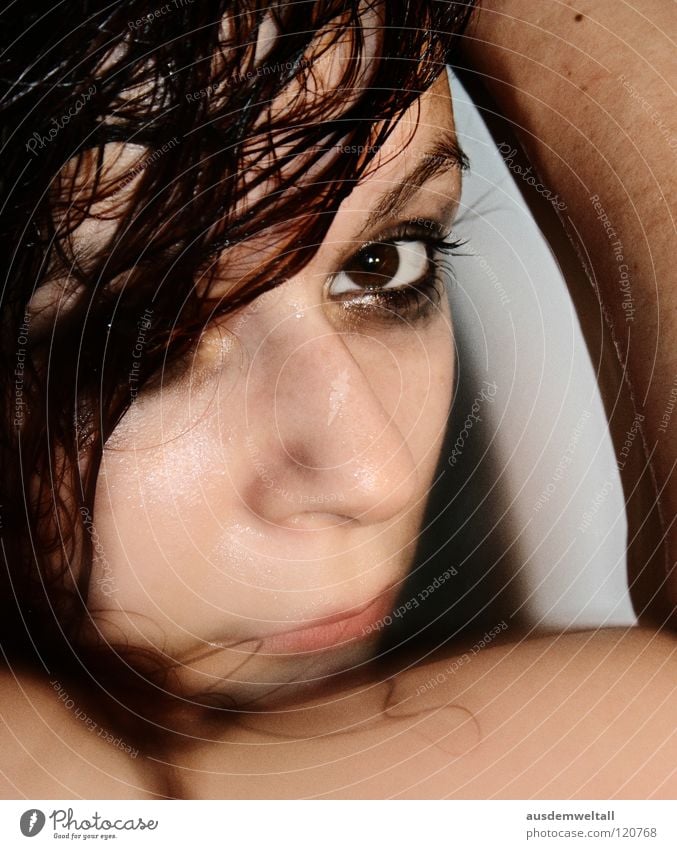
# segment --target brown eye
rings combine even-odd
[[[427,275],[430,263],[427,246],[424,241],[410,241],[376,242],[366,245],[350,258],[344,267],[333,279],[329,292],[330,296],[342,295],[351,292],[355,293],[379,289],[405,289],[418,283]]]
[[[360,250],[348,264],[344,271],[356,285],[365,288],[379,288],[386,284],[391,278],[395,277],[400,264],[399,251],[394,243],[373,243]]]

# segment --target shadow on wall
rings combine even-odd
[[[455,224],[456,235],[469,237],[468,255],[455,257],[452,299],[459,372],[458,387],[414,567],[403,588],[391,621],[383,626],[382,649],[430,647],[508,622],[511,633],[636,624],[627,584],[632,588],[636,612],[644,609],[651,586],[651,547],[658,535],[650,531],[651,495],[639,440],[628,459],[622,447],[634,420],[632,405],[595,293],[549,199],[519,177],[528,166],[510,129],[475,84],[472,98],[452,79],[459,137],[471,157],[471,170],[464,181],[461,213]],[[599,510],[591,510],[591,500],[607,480],[613,490]],[[491,398],[493,380],[499,384],[495,403]],[[553,487],[557,497],[542,499]],[[508,149],[510,163],[499,154]]]
[[[390,624],[383,628],[382,652],[387,653],[397,648],[436,647],[463,634],[489,629],[505,619],[511,629],[522,630],[527,624],[518,610],[524,594],[518,565],[521,561],[520,543],[512,524],[502,466],[491,431],[496,425],[481,413],[483,408],[494,403],[496,388],[463,354],[470,343],[460,326],[455,331],[458,354],[459,377],[451,415],[437,471],[436,482],[431,492],[414,566],[401,592]]]

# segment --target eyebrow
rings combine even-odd
[[[435,143],[431,149],[421,155],[419,164],[399,183],[382,197],[369,215],[365,229],[376,226],[386,218],[392,217],[404,207],[407,203],[421,188],[424,184],[441,174],[454,169],[465,171],[469,170],[469,159],[460,146],[454,133],[448,132]]]

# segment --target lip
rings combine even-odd
[[[392,611],[397,594],[397,588],[391,587],[375,599],[365,605],[357,612],[347,616],[341,613],[319,620],[317,624],[310,627],[292,630],[268,636],[263,639],[260,648],[260,653],[279,654],[294,654],[312,652],[345,645],[365,639],[382,630],[376,626]]]

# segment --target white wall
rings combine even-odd
[[[459,141],[471,158],[471,170],[464,183],[460,221],[455,233],[469,238],[466,250],[474,255],[452,259],[457,281],[450,296],[458,342],[460,390],[450,427],[451,445],[485,382],[497,384],[495,401],[480,401],[483,424],[467,432],[467,455],[473,457],[473,469],[459,462],[445,472],[453,489],[491,455],[493,479],[507,514],[509,532],[501,544],[510,546],[510,569],[519,578],[510,587],[513,609],[520,609],[530,623],[556,628],[635,624],[625,573],[627,524],[622,490],[596,377],[562,273],[517,187],[516,178],[500,156],[479,112],[456,79],[452,81]],[[479,530],[491,528],[496,518],[480,508],[472,517]]]

